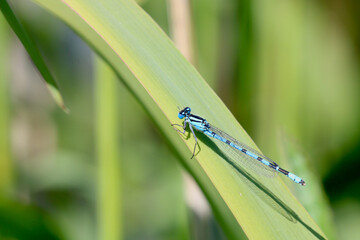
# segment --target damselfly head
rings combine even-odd
[[[306,186],[306,184],[304,180],[301,180],[300,183],[302,186]]]
[[[179,119],[181,119],[185,117],[190,115],[191,109],[189,107],[185,107],[185,108],[179,111],[178,115]]]

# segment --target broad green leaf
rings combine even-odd
[[[64,103],[63,99],[60,92],[57,84],[40,53],[38,49],[19,21],[6,1],[2,0],[0,3],[0,9],[9,24],[21,42],[31,58],[33,62],[37,68],[44,79],[49,90],[56,103],[66,112],[68,112],[68,110]]]
[[[70,25],[100,53],[123,78],[124,82],[149,112],[165,135],[174,146],[181,156],[185,166],[198,182],[212,205],[221,225],[231,239],[240,238],[240,226],[249,239],[305,239],[324,238],[324,234],[305,210],[287,188],[280,177],[273,179],[263,177],[247,169],[228,163],[219,149],[213,142],[201,134],[197,134],[200,144],[200,150],[194,159],[190,160],[191,153],[195,143],[193,137],[185,138],[178,135],[171,127],[170,123],[182,124],[177,117],[178,107],[190,106],[195,113],[206,118],[212,123],[247,144],[255,148],[257,147],[222,102],[197,72],[176,49],[169,39],[153,21],[135,2],[126,0],[110,0],[106,1],[84,0],[53,1],[35,0],[40,4],[60,17]],[[79,18],[85,21],[80,23]],[[307,191],[306,187],[301,190]]]

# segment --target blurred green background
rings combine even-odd
[[[200,191],[181,165],[143,108],[92,50],[62,22],[32,2],[10,1],[14,11],[41,51],[58,83],[70,113],[66,114],[55,105],[41,78],[19,41],[1,14],[0,23],[0,239],[225,239],[224,235]],[[319,1],[251,0],[236,1],[204,0],[184,1],[144,0],[138,2],[173,40],[218,94],[263,152],[304,178],[313,190],[311,195],[304,195],[299,187],[290,182],[289,187],[330,239],[352,239],[360,234],[360,160],[359,96],[360,90],[359,62],[360,58],[359,2],[353,0],[339,1]]]

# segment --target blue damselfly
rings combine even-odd
[[[245,157],[249,164],[258,167],[264,168],[267,170],[275,172],[279,172],[283,174],[295,182],[300,184],[304,187],[306,185],[304,180],[292,173],[279,167],[279,165],[267,157],[257,151],[246,145],[238,141],[234,138],[222,131],[208,123],[206,119],[202,118],[202,117],[191,114],[191,110],[188,106],[178,112],[178,119],[184,119],[184,125],[175,124],[171,124],[182,127],[182,131],[175,129],[184,134],[187,126],[188,125],[195,139],[195,144],[192,157],[193,158],[195,154],[196,146],[198,145],[198,141],[193,129],[194,128],[198,131],[202,132],[208,136],[212,138],[216,139],[229,146],[234,153],[238,155],[242,154],[242,157]]]

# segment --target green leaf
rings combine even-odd
[[[63,99],[60,92],[57,84],[54,78],[50,72],[43,59],[38,49],[19,21],[6,1],[2,0],[0,3],[0,9],[9,24],[22,43],[32,60],[35,65],[46,82],[46,84],[53,98],[58,105],[66,112],[68,112],[68,110],[64,103]]]
[[[219,221],[229,239],[237,239],[241,237],[241,227],[249,239],[323,239],[324,235],[320,229],[306,211],[287,188],[280,177],[271,179],[260,176],[250,171],[228,163],[214,143],[200,133],[197,134],[201,149],[194,159],[189,160],[195,142],[192,136],[187,139],[177,134],[169,124],[173,123],[182,124],[177,117],[178,107],[191,106],[193,112],[206,118],[212,123],[252,147],[257,148],[250,138],[219,98],[191,65],[183,57],[168,38],[154,22],[135,2],[126,0],[110,0],[106,1],[84,0],[50,0],[35,0],[41,5],[60,17],[76,30],[114,69],[121,76],[123,81],[150,114],[161,130],[177,151],[185,166],[198,182],[210,202]],[[306,187],[301,190],[307,191]]]

